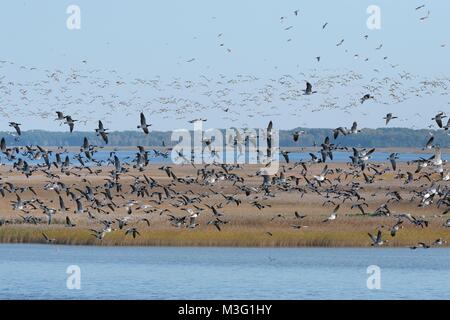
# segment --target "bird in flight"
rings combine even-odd
[[[147,125],[145,116],[141,111],[140,116],[140,125],[137,126],[138,129],[142,129],[145,134],[148,134],[149,132],[149,128],[151,125],[152,124],[148,124]]]
[[[388,113],[385,117],[382,118],[385,119],[385,125],[389,125],[387,124],[393,119],[399,118],[397,116],[393,116],[393,114],[392,113]]]

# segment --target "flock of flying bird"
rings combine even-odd
[[[70,215],[68,201],[73,203],[75,216],[87,216],[88,220],[101,225],[100,229],[90,229],[92,236],[101,241],[108,233],[119,230],[135,238],[141,235],[138,228],[141,222],[150,227],[152,214],[165,215],[169,224],[176,228],[195,229],[200,225],[197,218],[201,215],[211,215],[206,225],[214,226],[219,232],[230,221],[222,211],[225,206],[236,206],[236,211],[243,202],[261,211],[272,206],[265,202],[285,193],[298,193],[300,203],[304,194],[313,194],[323,198],[323,205],[335,204],[334,210],[322,223],[332,224],[338,217],[340,209],[347,200],[351,202],[350,210],[358,210],[364,216],[394,218],[389,234],[394,238],[405,223],[410,223],[420,229],[429,227],[429,222],[425,216],[414,216],[408,212],[396,213],[392,208],[393,203],[417,201],[417,206],[426,210],[434,206],[442,211],[436,218],[444,217],[450,210],[450,175],[440,147],[431,137],[424,148],[435,152],[430,158],[423,157],[407,163],[408,167],[415,166],[416,170],[406,171],[399,169],[397,163],[398,153],[390,153],[388,165],[369,161],[375,149],[340,147],[338,143],[339,135],[352,135],[360,132],[355,121],[350,129],[339,127],[331,131],[333,139],[326,137],[321,145],[318,154],[310,153],[311,159],[291,163],[289,156],[290,151],[272,147],[272,141],[275,131],[271,120],[264,135],[259,138],[267,139],[267,151],[256,150],[268,156],[265,165],[253,174],[242,174],[243,165],[216,162],[212,164],[198,165],[193,157],[177,151],[186,165],[193,165],[198,175],[181,177],[176,172],[176,167],[162,165],[159,169],[167,175],[167,182],[153,178],[147,170],[151,156],[168,158],[171,148],[165,147],[161,150],[148,151],[140,145],[134,159],[128,162],[121,161],[115,152],[111,152],[106,164],[96,160],[95,155],[101,147],[93,145],[85,137],[79,153],[70,158],[61,146],[55,151],[40,146],[8,147],[3,137],[0,144],[1,152],[10,161],[14,161],[8,172],[16,172],[28,178],[37,174],[45,175],[49,180],[42,187],[42,191],[49,192],[54,191],[59,203],[56,207],[50,199],[40,198],[35,187],[29,185],[23,186],[0,179],[0,194],[4,199],[7,193],[15,194],[16,199],[11,202],[11,208],[19,214],[19,219],[0,219],[0,226],[17,223],[36,224],[54,224],[54,215],[65,214],[64,225],[69,228],[77,227]],[[371,212],[367,209],[369,201],[360,194],[367,186],[383,180],[384,176],[390,174],[403,183],[398,189],[387,187],[386,202]],[[343,167],[329,168],[327,161],[333,160],[333,152],[344,150],[353,152],[347,165]],[[237,130],[229,139],[238,151],[254,142],[254,137]],[[271,174],[265,169],[278,151],[284,160],[278,172]],[[377,235],[369,234],[372,246],[380,246],[389,242],[383,236],[383,226],[379,226]],[[441,130],[449,130],[450,120],[445,124],[446,113],[440,112],[431,118]],[[73,132],[75,120],[58,111],[56,120],[69,125],[69,131]],[[300,222],[307,216],[296,211],[291,215],[296,222],[290,226],[295,229],[307,228]],[[149,134],[150,125],[142,112],[137,127],[145,134]],[[410,248],[427,248],[433,245],[443,245],[447,241],[440,238],[430,245],[420,241]],[[96,132],[108,144],[108,131],[99,120]],[[210,146],[211,140],[204,139],[202,153],[214,153]],[[255,185],[245,183],[248,178],[261,176],[261,184]],[[94,185],[90,177],[104,176],[104,184]],[[22,132],[19,123],[10,122],[19,138]],[[64,177],[76,177],[81,183],[63,183]],[[123,212],[124,216],[110,220],[107,215],[114,212]],[[411,190],[407,185],[423,180],[427,182]],[[287,219],[286,213],[273,215],[270,220]],[[43,239],[50,244],[57,241],[43,232]],[[298,142],[301,137],[301,132],[292,132],[292,139]],[[303,94],[313,94],[312,86],[308,83]],[[322,170],[317,175],[311,167],[322,164]],[[122,181],[124,177],[133,177],[128,187]],[[450,219],[444,219],[442,226],[446,228],[450,227]],[[386,117],[386,124],[395,117],[388,113]],[[223,200],[211,203],[208,199],[218,197]],[[174,189],[181,186],[188,187],[186,192]],[[235,191],[224,193],[225,185]],[[27,159],[36,160],[36,164],[28,164]],[[138,217],[133,216],[136,211],[145,214]],[[404,193],[411,194],[410,200],[406,200]],[[46,219],[36,213],[45,213]],[[73,159],[78,160],[79,164],[73,164]],[[267,236],[273,236],[272,232],[267,231]],[[49,160],[54,152],[54,161]],[[194,192],[193,185],[200,191]],[[191,122],[207,120],[195,119]]]
[[[126,163],[113,151],[106,163],[94,158],[101,146],[92,145],[85,137],[78,152],[71,159],[62,146],[54,150],[32,145],[23,147],[9,146],[3,137],[0,144],[1,154],[13,163],[8,172],[21,174],[28,179],[34,175],[44,175],[48,180],[39,191],[31,185],[24,186],[10,182],[7,176],[0,176],[0,194],[2,198],[15,194],[10,206],[18,218],[0,218],[0,226],[19,223],[38,225],[60,223],[53,217],[64,216],[64,225],[68,228],[85,227],[75,223],[80,215],[97,227],[89,229],[93,237],[101,241],[111,232],[123,231],[126,236],[139,237],[141,226],[151,227],[151,215],[166,216],[168,225],[178,228],[196,229],[200,224],[198,216],[209,216],[205,224],[220,231],[231,222],[223,211],[224,206],[236,206],[236,210],[245,203],[259,211],[272,207],[268,202],[285,193],[298,194],[299,203],[305,194],[313,194],[323,199],[323,206],[333,204],[334,210],[319,222],[330,226],[339,218],[346,202],[350,202],[349,210],[357,210],[362,216],[392,218],[392,225],[388,226],[390,237],[395,237],[407,223],[421,230],[430,226],[429,217],[393,210],[395,203],[414,203],[425,211],[430,208],[442,211],[433,217],[444,228],[450,228],[450,220],[444,217],[450,210],[450,175],[440,147],[431,135],[423,149],[433,152],[432,157],[421,157],[407,163],[406,169],[398,167],[398,153],[390,153],[386,163],[370,162],[374,149],[341,147],[337,142],[339,137],[357,134],[361,131],[355,121],[350,128],[336,127],[322,142],[318,153],[310,153],[310,158],[292,163],[289,156],[292,151],[271,148],[271,139],[275,131],[271,120],[266,133],[267,150],[257,150],[271,159],[276,152],[285,160],[276,174],[270,174],[263,168],[250,175],[242,172],[244,165],[217,163],[202,165],[194,163],[192,156],[179,153],[179,157],[196,169],[196,176],[179,176],[176,166],[162,165],[159,169],[168,177],[157,180],[147,170],[152,156],[168,158],[171,148],[147,150],[144,146],[138,146],[134,158]],[[159,76],[155,79],[126,79],[113,70],[108,71],[108,78],[101,69],[42,70],[34,67],[20,66],[21,71],[44,73],[44,79],[35,82],[5,81],[5,76],[0,77],[0,92],[4,105],[15,107],[12,111],[0,106],[0,114],[9,118],[14,114],[47,118],[56,112],[56,120],[72,133],[79,123],[97,122],[95,131],[105,144],[109,144],[107,122],[82,113],[80,106],[87,105],[104,110],[105,118],[126,110],[125,116],[135,116],[133,107],[141,111],[136,128],[149,135],[151,125],[143,114],[151,108],[152,114],[170,118],[184,119],[193,113],[220,110],[224,119],[234,122],[245,117],[269,117],[277,114],[276,107],[265,108],[279,102],[293,108],[291,115],[296,116],[308,109],[313,112],[338,107],[348,112],[370,101],[389,106],[415,98],[448,95],[449,78],[421,78],[406,71],[396,72],[398,65],[390,64],[391,72],[375,68],[368,83],[363,75],[353,71],[330,73],[320,70],[298,74],[309,79],[304,90],[296,76],[286,75],[263,82],[258,77],[241,75],[231,78],[221,75],[215,80],[202,75],[198,81],[175,79],[165,84]],[[367,187],[381,181],[390,174],[401,183],[399,187],[388,189],[383,204],[371,211],[362,191]],[[303,222],[309,216],[293,209],[294,213],[276,213],[269,221],[293,219],[292,229],[308,228]],[[349,161],[345,166],[332,168],[328,164],[336,151],[350,151]],[[371,246],[382,246],[389,242],[383,232],[385,226],[379,226],[376,231],[368,234]],[[230,139],[239,151],[255,139],[236,129],[236,134]],[[450,120],[443,111],[430,118],[442,130],[450,133]],[[412,249],[444,245],[447,240],[440,238],[431,243],[419,242],[411,245]],[[22,129],[19,122],[9,122],[9,126],[14,129],[16,140],[20,140]],[[366,82],[356,95],[343,94],[348,87],[357,87],[360,82]],[[401,119],[392,112],[383,117],[386,126]],[[141,94],[149,89],[156,91],[159,98],[145,100]],[[38,192],[53,192],[59,203],[38,196]],[[209,140],[203,140],[204,152],[214,154]],[[299,142],[304,132],[296,131],[291,134],[294,142]],[[0,61],[0,68],[13,68],[14,62]],[[96,185],[89,179],[104,176],[103,184]],[[255,177],[261,177],[261,184],[253,185],[246,182]],[[326,97],[322,102],[308,100],[310,95]],[[43,240],[48,243],[58,242],[43,232]],[[192,97],[192,92],[207,98],[207,103]],[[78,179],[79,183],[68,184],[63,180],[70,177]],[[161,95],[167,88],[178,95]],[[346,39],[341,39],[335,45],[342,48]],[[374,49],[380,53],[384,44],[378,44]],[[431,16],[429,11],[419,19],[426,20]],[[111,213],[119,213],[120,217],[109,219]],[[415,189],[408,185],[423,182]],[[316,166],[321,166],[320,173],[315,173]],[[132,177],[130,185],[122,182]],[[387,62],[389,57],[382,55],[382,61]],[[294,10],[294,16],[301,14],[300,10]],[[321,29],[329,28],[326,21]],[[359,59],[359,54],[355,53],[352,58]],[[23,112],[33,104],[34,109]],[[425,6],[418,6],[416,10],[421,11]],[[349,100],[343,104],[343,95]],[[189,121],[207,121],[202,118]],[[273,232],[267,231],[267,236],[273,236]],[[292,25],[283,28],[288,32]],[[288,18],[281,17],[282,24]]]

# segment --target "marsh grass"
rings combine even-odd
[[[148,229],[140,231],[141,235],[134,239],[130,236],[125,236],[124,231],[114,231],[107,234],[103,240],[99,240],[92,236],[90,231],[76,228],[66,228],[58,226],[52,226],[52,228],[44,228],[40,226],[7,226],[0,229],[0,243],[46,243],[42,235],[42,231],[51,238],[56,239],[56,244],[71,245],[129,246],[207,246],[244,247],[368,247],[371,243],[366,231],[334,230],[287,230],[283,228],[271,228],[272,237],[265,231],[258,228],[248,228],[236,227],[227,229],[220,232],[212,229],[189,230],[185,229],[156,230]],[[418,235],[417,229],[401,230],[396,237],[392,237],[386,233],[384,238],[390,241],[387,246],[392,247],[406,247],[417,243]],[[438,238],[444,238],[449,235],[445,230],[429,229],[420,230],[420,241],[430,243]]]

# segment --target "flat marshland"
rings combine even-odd
[[[373,183],[367,183],[362,174],[345,174],[355,171],[347,164],[330,163],[327,178],[331,181],[316,185],[316,191],[309,187],[301,172],[303,167],[284,163],[286,183],[271,186],[267,195],[261,188],[263,177],[255,175],[259,167],[255,165],[245,165],[228,171],[243,179],[240,183],[228,179],[205,182],[197,171],[204,166],[194,167],[190,165],[170,165],[172,171],[180,181],[168,176],[160,165],[147,165],[142,172],[127,165],[128,172],[120,173],[121,192],[111,187],[112,201],[105,196],[105,186],[111,178],[114,166],[94,167],[90,170],[72,168],[69,176],[54,168],[48,171],[53,177],[37,170],[28,178],[10,166],[2,166],[0,170],[0,184],[4,195],[0,197],[0,243],[45,243],[43,232],[57,244],[87,245],[186,246],[242,246],[261,247],[265,246],[282,247],[368,247],[372,242],[367,233],[375,234],[381,229],[383,240],[388,240],[385,246],[403,247],[416,245],[421,242],[431,245],[438,238],[449,239],[450,230],[442,225],[447,220],[444,214],[445,206],[437,207],[436,202],[424,207],[419,207],[421,200],[420,193],[430,187],[431,183],[417,174],[416,181],[405,183],[405,177],[399,177],[398,172],[388,171],[374,178]],[[390,236],[390,229],[398,220],[395,216],[404,213],[426,220],[429,226],[418,226],[405,219],[395,237]],[[84,206],[83,213],[75,213],[76,204],[64,189],[58,192],[47,187],[56,182],[62,183],[81,200]],[[308,164],[307,179],[311,181],[321,172],[326,164]],[[135,187],[146,185],[144,176],[153,178],[157,185],[152,188],[147,186],[148,194],[138,195]],[[211,223],[215,218],[209,206],[213,205],[222,215],[219,219],[228,223],[219,225],[220,231]],[[90,229],[101,231],[105,226],[109,221],[112,229],[99,241]],[[400,163],[397,168],[401,173],[414,172],[417,166]],[[437,185],[446,185],[432,169],[424,170]],[[187,216],[186,223],[177,227],[169,219],[170,215],[177,217]],[[390,215],[373,215],[377,208],[387,203]],[[338,195],[352,187],[359,194],[345,199]],[[187,228],[192,209],[197,215],[195,228]],[[88,185],[93,191],[95,200],[89,200],[83,195]],[[16,193],[26,205],[20,210],[12,206],[17,200]],[[324,222],[339,203],[336,220]],[[56,209],[50,225],[44,208]],[[134,237],[124,232],[133,227],[140,233]],[[59,202],[60,195],[68,209],[62,213]],[[219,166],[210,165],[207,170],[215,169],[216,174],[224,170]],[[387,193],[397,191],[402,199],[396,200]],[[255,188],[247,195],[237,187]],[[351,206],[357,203],[363,203],[364,214],[356,207]],[[118,221],[125,218],[128,223],[121,229]],[[228,201],[224,196],[232,196],[242,202]],[[66,215],[70,218],[73,227],[66,226]],[[183,196],[194,201],[184,204]],[[259,210],[253,202],[266,206]],[[378,170],[389,167],[387,163],[383,163]],[[295,212],[305,217],[300,219],[295,216]],[[190,176],[196,181],[188,184]],[[168,197],[163,187],[169,191]],[[29,217],[36,218],[31,223]]]

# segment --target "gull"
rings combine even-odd
[[[139,129],[142,129],[145,134],[148,134],[149,132],[149,131],[148,127],[152,125],[151,124],[147,124],[146,121],[144,114],[141,111],[140,116],[140,125],[136,127]]]
[[[386,125],[393,119],[399,118],[395,116],[394,117],[392,113],[388,113],[385,117],[382,118],[386,120],[385,125]]]

